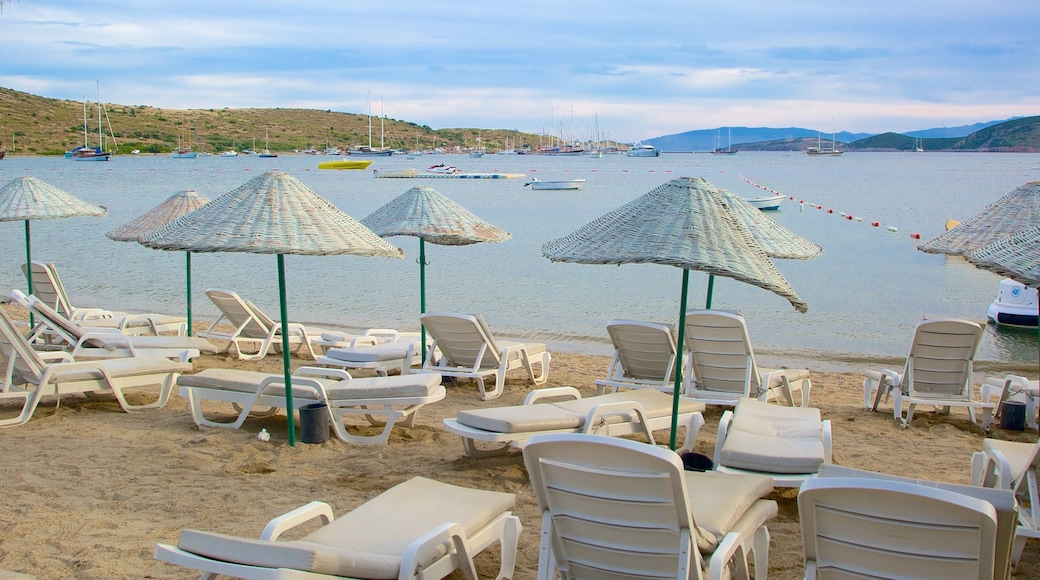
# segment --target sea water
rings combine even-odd
[[[59,158],[8,158],[0,163],[0,184],[27,174],[110,210],[106,217],[32,221],[32,259],[54,262],[75,304],[178,314],[185,311],[186,255],[107,239],[104,233],[141,215],[178,191],[192,188],[211,200],[274,168],[288,172],[358,221],[413,186],[428,185],[513,236],[503,243],[456,246],[426,245],[426,311],[481,313],[498,336],[549,342],[553,349],[603,354],[611,352],[604,325],[613,318],[677,322],[682,275],[678,268],[656,265],[594,266],[550,262],[541,255],[541,246],[677,177],[699,177],[744,197],[769,194],[748,182],[788,195],[780,210],[767,214],[792,231],[824,247],[824,254],[813,260],[775,260],[776,266],[811,309],[799,315],[783,297],[728,278],[716,277],[712,308],[739,310],[746,317],[757,354],[769,364],[804,361],[812,368],[835,370],[850,362],[905,356],[915,323],[925,316],[952,316],[984,322],[1000,278],[959,258],[921,253],[915,246],[943,232],[946,218],[965,220],[1013,189],[1040,177],[1034,155],[965,153],[852,153],[830,158],[810,157],[801,152],[741,152],[736,155],[664,154],[657,158],[485,155],[482,159],[447,155],[380,158],[366,171],[317,170],[321,156],[291,155],[265,159],[252,156],[173,159],[163,156],[118,156],[107,162],[80,162]],[[405,259],[285,256],[288,306],[292,321],[348,330],[379,326],[417,331],[419,307],[418,239],[396,236],[388,240],[404,250]],[[275,256],[232,253],[200,254],[190,258],[194,318],[213,320],[219,313],[203,294],[208,287],[231,289],[256,303],[275,318],[278,314],[278,286]],[[977,359],[1036,365],[1038,348],[1036,332],[1007,330],[988,324]],[[23,289],[24,222],[0,223],[0,285]],[[524,174],[522,179],[376,179],[372,170],[423,169],[438,162],[458,166],[463,172]],[[523,184],[532,179],[586,178],[583,190],[534,192]],[[690,272],[690,308],[704,306],[708,275]]]

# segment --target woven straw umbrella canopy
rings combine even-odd
[[[682,177],[671,181],[587,224],[571,234],[546,243],[543,247],[543,255],[551,260],[588,264],[654,263],[675,266],[683,270],[678,338],[678,349],[682,352],[689,271],[696,270],[737,279],[773,292],[785,298],[801,313],[809,309],[778,271],[735,211],[729,197],[703,179]],[[677,371],[673,394],[673,411],[670,447],[675,448],[676,423],[682,373]]]
[[[483,242],[500,242],[511,238],[510,234],[486,222],[431,187],[421,186],[412,188],[375,211],[361,221],[380,237],[401,236],[419,237],[420,293],[420,314],[426,313],[425,296],[426,292],[425,275],[425,242],[441,245],[452,246],[468,245]],[[425,329],[421,326],[421,339],[422,359],[426,358],[426,344]]]
[[[980,213],[968,219],[946,232],[918,246],[919,250],[929,253],[941,253],[953,255],[962,255],[990,244],[1014,232],[1020,231],[1040,224],[1040,182],[1030,182],[1005,195],[989,205]]]
[[[1020,231],[969,253],[965,254],[965,258],[978,268],[990,271],[1011,279],[1033,288],[1040,290],[1040,225]],[[1040,340],[1040,326],[1038,326],[1038,340]],[[1038,304],[1038,316],[1040,316],[1040,304]]]
[[[206,204],[210,200],[192,190],[184,190],[176,193],[141,216],[106,233],[107,237],[115,241],[126,241],[139,242],[143,236],[176,219]],[[186,260],[186,298],[187,332],[188,336],[193,335],[192,326],[191,260],[191,251],[185,252]]]
[[[81,216],[104,217],[108,210],[81,200],[35,177],[26,176],[14,179],[0,189],[0,222],[11,221],[24,221],[27,269],[32,267],[30,220],[56,219]],[[28,294],[32,294],[32,277],[28,276]]]
[[[728,197],[727,201],[734,212],[739,216],[750,232],[752,236],[768,257],[776,259],[811,259],[819,256],[823,251],[822,247],[812,242],[795,234],[764,214],[761,210],[753,206],[744,199],[727,190],[718,190]]]
[[[284,269],[284,254],[311,255],[345,255],[403,257],[403,251],[388,243],[308,188],[292,175],[279,171],[271,171],[257,177],[201,207],[144,236],[140,243],[156,249],[201,252],[242,252],[277,255],[283,362],[289,443],[295,446],[295,433],[287,323],[288,319]]]

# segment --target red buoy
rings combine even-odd
[[[880,225],[878,221],[874,221],[870,223],[873,227],[877,227]]]
[[[921,237],[919,233],[911,233],[910,236],[911,238],[916,239],[920,239],[920,237]]]
[[[833,209],[829,209],[828,208],[827,213],[832,214],[833,214]]]
[[[853,218],[854,217],[850,214],[845,216],[847,220],[852,220]]]

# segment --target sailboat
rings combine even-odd
[[[393,150],[384,147],[383,142],[383,117],[381,117],[381,134],[380,147],[375,149],[372,145],[372,127],[371,104],[371,93],[369,90],[368,118],[369,122],[368,129],[368,140],[369,142],[367,146],[358,146],[345,152],[352,156],[392,156]]]
[[[258,157],[265,158],[275,158],[279,156],[276,153],[272,153],[269,149],[269,129],[265,129],[265,148],[262,152],[258,154]]]
[[[73,149],[68,155],[72,159],[80,161],[108,161],[112,153],[103,151],[103,135],[102,126],[100,90],[100,81],[97,82],[98,114],[99,126],[98,130],[99,140],[98,148],[89,148],[88,135],[88,128],[86,106],[85,99],[83,105],[84,123],[84,146]]]
[[[820,131],[818,129],[818,145],[815,147],[811,147],[806,150],[807,155],[812,156],[841,156],[844,152],[835,148],[835,135],[832,128],[832,141],[829,149],[823,149],[822,146]]]
[[[731,149],[731,128],[728,128],[729,138],[728,144],[726,149],[722,149],[720,145],[719,140],[718,132],[717,130],[716,148],[712,152],[713,154],[724,155],[734,155],[739,151]]]
[[[925,150],[923,147],[923,139],[921,138],[916,138],[915,140],[915,144],[914,151],[917,152],[924,152]]]
[[[198,157],[198,152],[193,151],[191,146],[190,141],[184,139],[182,135],[178,137],[178,147],[174,149],[170,156],[171,158],[188,159],[193,159]]]

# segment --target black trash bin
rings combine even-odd
[[[1026,427],[1026,407],[1025,403],[1016,401],[1004,401],[1001,408],[1000,428],[1005,430],[1024,431]]]
[[[327,405],[323,403],[307,404],[299,408],[301,439],[302,443],[320,443],[329,440],[329,418]]]

